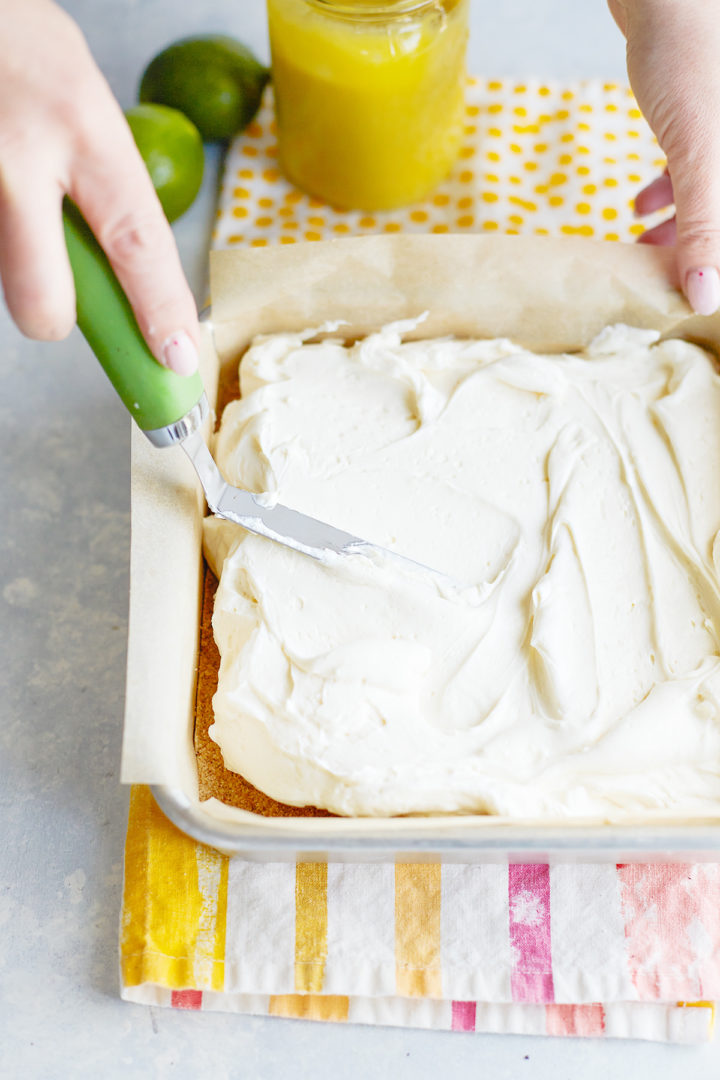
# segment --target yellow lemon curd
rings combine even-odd
[[[382,4],[366,0],[268,0],[272,69],[278,120],[280,163],[288,178],[306,191],[338,207],[370,210],[395,207],[419,200],[447,175],[456,157],[462,131],[468,13],[468,0],[416,3],[405,0]]]

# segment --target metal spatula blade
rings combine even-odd
[[[247,530],[326,563],[334,556],[343,557],[354,555],[364,556],[377,564],[390,565],[431,576],[435,583],[445,588],[459,589],[459,583],[438,571],[307,515],[280,504],[266,505],[253,493],[231,486],[225,481],[200,432],[196,430],[181,440],[180,444],[192,463],[201,482],[209,508],[217,515],[242,526]]]
[[[203,487],[208,505],[215,514],[241,525],[248,530],[313,557],[322,559],[330,552],[337,554],[348,554],[371,546],[361,539],[328,524],[279,504],[272,506],[265,505],[251,492],[230,486],[224,479],[199,431],[184,438],[180,444],[194,466]]]

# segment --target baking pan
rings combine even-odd
[[[202,578],[201,529],[204,501],[190,464],[177,449],[158,451],[135,429],[132,436],[132,522],[130,615],[122,781],[149,784],[162,811],[185,833],[226,853],[257,860],[505,862],[632,861],[714,861],[720,858],[720,816],[681,820],[666,811],[602,821],[517,821],[485,815],[384,818],[267,817],[210,800],[200,803],[193,740],[194,701]],[[680,294],[668,284],[672,252],[592,241],[470,236],[396,236],[361,238],[214,254],[212,262],[213,313],[205,325],[201,372],[211,405],[215,405],[219,377],[234,368],[255,334],[302,329],[341,319],[348,339],[363,335],[392,320],[430,313],[414,336],[508,336],[528,347],[562,351],[583,347],[605,324],[623,322],[698,341],[720,353],[720,319],[693,316]]]

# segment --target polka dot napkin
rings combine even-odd
[[[146,788],[133,790],[127,843],[121,948],[122,994],[128,1000],[194,1010],[218,1009],[267,1015],[451,1030],[624,1037],[691,1042],[710,1038],[714,1011],[711,999],[720,995],[720,865],[395,865],[258,864],[220,855],[183,835],[163,817]],[[468,80],[465,138],[454,172],[425,202],[400,210],[373,214],[338,211],[292,187],[279,173],[272,98],[268,92],[257,120],[229,149],[213,242],[216,247],[291,243],[378,232],[494,232],[592,236],[610,241],[631,240],[643,230],[632,213],[633,194],[665,166],[656,144],[626,87],[596,82],[569,84]]]
[[[448,179],[424,202],[398,210],[373,213],[337,210],[293,187],[279,172],[272,97],[269,91],[257,118],[232,146],[227,159],[213,244],[217,247],[310,241],[350,235],[402,232],[491,232],[586,236],[609,240],[631,241],[645,228],[633,216],[633,195],[664,168],[665,161],[627,86],[591,81],[572,84],[470,80],[467,87],[465,136],[457,164]]]

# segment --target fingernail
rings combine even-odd
[[[696,314],[708,316],[716,312],[720,306],[720,275],[715,267],[704,267],[689,271],[686,277],[686,285],[685,289],[688,301]]]
[[[186,376],[194,374],[198,367],[198,352],[189,335],[184,331],[179,331],[166,339],[161,348],[162,361],[166,367],[179,375]]]

